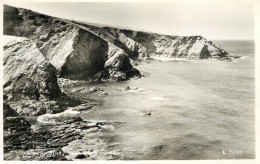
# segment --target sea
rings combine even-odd
[[[63,148],[65,152],[73,147],[75,153],[79,152],[88,154],[89,159],[111,159],[134,160],[189,160],[212,159],[255,159],[255,73],[254,75],[255,62],[254,41],[229,41],[212,41],[217,45],[223,48],[230,53],[242,56],[240,59],[235,59],[231,62],[227,61],[209,60],[175,60],[159,62],[141,63],[137,67],[145,77],[121,82],[110,82],[94,84],[85,84],[85,87],[97,86],[103,89],[110,94],[106,96],[91,96],[87,94],[82,94],[77,96],[90,98],[101,103],[97,107],[81,113],[81,117],[85,120],[96,122],[104,122],[109,123],[100,129],[86,131],[83,139],[71,142],[68,146]]]

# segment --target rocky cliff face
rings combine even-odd
[[[120,30],[116,28],[106,27],[95,26],[91,25],[81,22],[74,21],[72,22],[91,31],[102,38],[108,41],[119,48],[127,54],[133,60],[141,60],[139,61],[147,60],[149,59],[149,55],[147,52],[145,47],[144,47],[139,43],[126,36],[125,34],[120,32]]]
[[[156,55],[172,58],[200,59],[206,59],[210,58],[221,59],[228,59],[232,56],[227,52],[219,47],[215,45],[211,42],[200,36],[190,36],[186,37],[176,36],[163,35],[154,33],[149,33],[145,32],[128,30],[115,28],[111,27],[101,27],[95,26],[80,22],[73,22],[76,23],[87,28],[103,38],[114,42],[127,53],[128,53],[131,59],[138,60],[149,60],[151,56]]]
[[[28,96],[28,99],[36,99],[34,100],[45,99],[49,100],[56,97],[60,94],[60,90],[57,84],[56,71],[54,67],[49,63],[37,48],[36,45],[29,40],[24,38],[10,37],[5,36],[3,40],[11,40],[4,47],[3,67],[4,79],[3,77],[4,92],[8,95],[7,99],[15,100],[26,99]]]
[[[92,25],[80,22],[61,19],[41,14],[28,10],[8,6],[4,6],[4,34],[9,35],[20,36],[29,38],[35,42],[38,49],[49,61],[57,70],[57,76],[72,79],[97,79],[99,80],[109,78],[117,80],[124,80],[134,76],[140,76],[139,71],[132,66],[130,61],[139,60],[137,61],[149,60],[151,56],[156,55],[173,58],[202,59],[214,58],[219,59],[229,59],[230,55],[224,50],[218,47],[211,42],[200,36],[183,37],[163,35],[151,33],[127,30],[110,27]]]
[[[41,36],[38,43],[39,49],[42,53],[46,55],[46,57],[57,69],[60,77],[72,79],[85,79],[88,77],[92,77],[98,72],[104,68],[104,64],[108,57],[108,43],[102,39],[91,33],[81,29],[77,27],[69,27],[65,30],[60,32],[53,33],[52,36],[48,30],[45,36]]]
[[[105,64],[109,57],[114,55],[109,54],[109,48],[117,45],[102,38],[86,28],[70,21],[48,16],[24,9],[19,9],[8,6],[4,6],[4,34],[25,37],[29,38],[35,42],[38,49],[50,62],[57,70],[57,75],[60,77],[72,79],[91,79],[95,78],[100,79],[113,76],[107,75],[110,71],[106,69]],[[121,76],[126,75],[126,77],[119,77],[115,80],[123,79],[127,79],[127,78],[140,75],[139,71],[133,68],[129,60],[125,60],[125,58],[115,58],[117,63],[123,63],[123,68],[116,70]],[[123,43],[118,45],[124,47]],[[121,47],[117,49],[121,52]],[[113,66],[111,67],[115,68],[118,66]],[[127,67],[124,67],[126,63]],[[128,55],[125,57],[129,58]]]
[[[123,33],[128,37],[139,43],[144,47],[145,47],[147,52],[151,55],[149,56],[156,55],[161,55],[165,57],[178,58],[196,59],[200,59],[217,58],[215,59],[224,58],[230,58],[230,55],[223,49],[215,45],[211,42],[200,36],[191,36],[187,37],[173,36],[163,35],[151,33],[131,31],[129,30],[118,30],[122,33]]]
[[[35,44],[31,41],[25,38],[9,36],[5,36],[4,39],[7,42],[3,48],[4,49],[3,66],[3,77],[4,100],[19,114],[32,115],[36,115],[46,113],[58,112],[60,109],[57,105],[53,100],[60,96],[61,92],[59,87],[57,83],[56,70],[54,66],[47,60],[37,48]]]
[[[108,59],[105,64],[105,68],[108,70],[109,74],[109,78],[113,79],[124,80],[128,78],[126,77],[132,77],[137,74],[140,74],[138,70],[132,67],[132,66],[130,63],[130,59],[128,55],[123,50],[112,44],[109,44],[109,54]]]

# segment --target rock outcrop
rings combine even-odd
[[[145,60],[147,60],[151,57],[148,54],[148,53],[145,47],[140,44],[140,43],[135,41],[132,39],[128,37],[123,33],[120,33],[119,31],[118,36],[119,40],[123,43],[132,51],[134,55],[134,59]]]
[[[117,47],[121,49],[121,51],[123,51],[133,60],[145,61],[150,59],[149,55],[146,50],[146,48],[142,46],[139,42],[135,41],[131,38],[130,38],[123,33],[122,33],[120,29],[108,27],[96,26],[91,25],[81,22],[77,21],[73,21],[73,23],[82,26],[80,27],[84,27],[90,31],[91,31],[102,38],[108,41]]]
[[[165,57],[174,58],[199,59],[206,59],[210,58],[221,59],[228,59],[232,57],[229,53],[219,47],[215,45],[211,42],[200,36],[189,36],[185,37],[179,36],[172,36],[145,32],[129,30],[103,26],[95,26],[91,25],[81,22],[73,22],[76,23],[87,28],[92,31],[99,36],[112,42],[122,49],[129,55],[131,59],[136,60],[149,60],[151,56],[156,55],[161,55]]]
[[[187,37],[175,36],[162,35],[153,33],[139,32],[127,30],[119,30],[120,32],[125,34],[128,37],[141,44],[151,56],[154,55],[161,55],[165,57],[176,58],[199,59],[217,58],[215,59],[223,58],[228,58],[233,57],[229,54],[223,49],[215,45],[211,42],[200,36],[191,36]]]
[[[54,66],[47,60],[37,48],[35,44],[31,41],[25,38],[9,36],[4,36],[4,40],[7,42],[3,48],[4,49],[3,66],[3,80],[4,100],[7,101],[11,108],[8,108],[5,110],[15,110],[18,114],[23,115],[37,115],[46,113],[59,112],[60,110],[55,101],[51,101],[60,96],[61,92],[59,87],[57,83],[56,70]]]
[[[57,82],[56,71],[54,67],[48,61],[37,48],[36,45],[29,40],[24,38],[10,37],[5,36],[3,40],[11,40],[2,48],[4,49],[3,66],[3,71],[4,75],[3,82],[4,91],[7,100],[13,100],[17,101],[23,99],[29,99],[42,100],[40,99],[50,100],[60,95],[60,90]]]
[[[85,127],[82,119],[78,117],[67,117],[61,118],[59,123],[55,126],[50,124],[38,124],[34,125],[22,117],[9,117],[4,120],[4,131],[3,135],[4,143],[4,159],[7,160],[66,160],[65,155],[61,148],[67,145],[72,141],[83,137],[81,127]],[[13,155],[18,154],[20,155]]]
[[[129,56],[123,50],[112,44],[109,44],[109,55],[108,59],[105,64],[105,68],[108,70],[109,74],[109,78],[113,79],[122,80],[126,80],[128,76],[129,77],[132,77],[137,74],[138,75],[140,75],[140,72],[131,65]]]

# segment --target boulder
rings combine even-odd
[[[141,75],[140,72],[131,65],[129,57],[123,50],[112,44],[109,44],[109,48],[108,55],[109,53],[108,59],[105,64],[105,68],[109,71],[109,75],[111,79],[119,80],[127,80],[129,76],[130,77],[139,76]]]

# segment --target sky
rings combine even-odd
[[[191,1],[188,3],[184,3],[180,1],[176,2],[123,2],[58,2],[36,2],[38,3],[11,1],[6,0],[4,3],[10,5],[30,9],[45,14],[62,18],[71,19],[92,23],[96,23],[114,26],[126,27],[130,29],[139,30],[164,34],[185,36],[194,35],[200,35],[208,39],[215,40],[254,40],[254,5],[253,1],[212,1]]]

